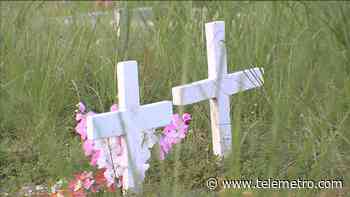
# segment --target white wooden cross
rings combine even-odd
[[[127,61],[118,63],[117,68],[119,111],[103,113],[88,117],[87,126],[88,139],[94,140],[97,139],[115,136],[125,136],[128,150],[128,167],[123,176],[123,181],[127,185],[123,185],[124,189],[132,188],[136,190],[140,187],[144,178],[142,174],[144,166],[141,159],[145,157],[144,152],[144,147],[141,147],[143,136],[141,132],[142,131],[165,126],[171,122],[172,110],[172,105],[171,101],[165,101],[144,105],[140,105],[139,87],[138,78],[137,61]]]
[[[214,154],[221,156],[227,155],[230,151],[232,142],[230,114],[230,105],[229,96],[238,92],[262,86],[263,80],[262,76],[263,72],[263,68],[255,68],[229,74],[227,74],[227,64],[225,42],[225,27],[223,21],[216,21],[205,24],[207,50],[208,72],[208,79],[199,81],[189,84],[175,87],[172,89],[173,101],[173,105],[186,105],[210,99],[210,107],[213,150]]]

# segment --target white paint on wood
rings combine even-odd
[[[88,117],[87,121],[88,127],[88,138],[93,140],[101,138],[124,135],[128,146],[128,168],[123,175],[124,189],[132,188],[138,192],[144,178],[144,173],[148,166],[145,163],[145,158],[149,158],[150,154],[147,144],[143,146],[144,133],[141,132],[149,129],[161,127],[168,125],[171,121],[172,111],[172,105],[171,101],[164,101],[146,105],[140,105],[138,78],[137,63],[136,61],[119,62],[117,66],[118,88],[118,94],[120,111],[114,112],[108,112]]]
[[[223,20],[205,24],[207,47],[208,75],[208,79],[181,86],[175,87],[172,90],[174,105],[185,105],[194,103],[209,99],[210,103],[211,124],[212,132],[213,150],[216,155],[222,156],[226,155],[230,152],[232,140],[230,114],[230,105],[229,96],[238,92],[262,86],[263,82],[262,76],[264,71],[260,68],[249,69],[231,74],[227,74],[227,63],[225,41],[225,29]]]
[[[223,79],[223,81],[221,84],[221,88],[224,93],[228,95],[232,95],[246,90],[253,89],[259,87],[263,85],[263,68],[259,68],[254,68],[248,69],[241,71],[237,72],[226,75]]]
[[[191,104],[210,99],[215,97],[215,80],[207,79],[206,79],[189,84],[175,87],[172,90],[173,100],[173,104],[176,105],[186,105]]]
[[[210,99],[210,111],[212,134],[213,150],[215,154],[222,156],[230,150],[232,139],[231,134],[230,105],[229,96],[224,94],[219,88],[216,88],[215,94],[215,98]],[[217,84],[221,84],[223,76],[227,75],[227,64],[225,43],[225,29],[224,22],[220,21],[214,21],[216,22],[206,23],[205,25],[206,35],[207,51],[208,73],[208,78],[216,80]]]
[[[262,79],[263,70],[260,68],[252,68],[223,76],[220,84],[218,84],[218,80],[214,79],[209,79],[203,80],[180,86],[175,87],[172,89],[173,101],[173,105],[187,105],[214,98],[216,97],[215,93],[218,91],[222,91],[225,95],[232,95],[237,93],[243,91],[255,88],[261,86],[263,82]]]
[[[122,109],[115,112],[109,112],[103,113],[88,117],[88,138],[93,140],[108,137],[126,135],[125,131],[134,128],[141,131],[161,127],[169,123],[171,119],[172,103],[168,101],[159,102],[145,105],[134,108],[136,110]]]
[[[122,62],[118,63],[117,68],[118,90],[119,107],[120,109],[124,109],[128,108],[132,110],[139,107],[140,105],[139,86],[138,77],[137,62],[135,61],[125,61],[127,62]]]

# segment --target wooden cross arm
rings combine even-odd
[[[144,105],[134,109],[135,110],[127,110],[129,111],[122,110],[115,112],[111,112],[103,113],[87,117],[87,133],[88,139],[94,140],[96,139],[125,135],[127,130],[132,129],[136,129],[140,131],[165,126],[171,122],[172,108],[172,103],[169,101],[163,101],[161,102]]]
[[[264,82],[263,79],[263,75],[264,71],[263,68],[259,68],[255,68],[247,69],[245,70],[229,74],[224,79],[221,86],[222,89],[225,94],[232,95],[240,92],[243,91],[256,88],[262,86]]]
[[[238,93],[238,92],[247,90],[262,86],[263,84],[263,68],[252,68],[230,74],[227,74],[222,77],[222,79],[208,79],[195,82],[190,84],[179,86],[172,88],[173,102],[174,105],[186,105],[202,101],[209,99],[215,98],[218,92],[222,92],[225,94],[230,95]]]
[[[202,101],[215,97],[215,80],[209,79],[205,79],[207,80],[203,80],[195,82],[185,85],[179,86],[172,88],[173,104],[176,105],[186,105]]]

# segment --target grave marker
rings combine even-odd
[[[248,69],[243,71],[227,74],[227,63],[225,43],[225,27],[223,21],[216,21],[214,22],[206,23],[205,27],[206,33],[208,72],[208,79],[199,81],[189,84],[175,87],[172,89],[173,101],[173,105],[186,105],[196,103],[205,100],[210,100],[210,107],[213,149],[215,155],[223,156],[230,152],[232,140],[230,114],[230,106],[229,95],[261,86],[263,82],[263,68],[258,68]]]
[[[144,171],[144,164],[142,159],[146,156],[141,154],[145,147],[141,147],[143,139],[142,131],[165,126],[171,122],[172,110],[172,103],[169,101],[165,101],[144,105],[140,105],[138,74],[137,65],[136,61],[127,61],[118,63],[117,68],[118,91],[119,107],[119,111],[103,113],[91,116],[88,117],[87,126],[88,139],[92,140],[116,136],[125,136],[128,152],[128,167],[123,176],[123,182],[125,181],[126,185],[122,185],[124,189],[133,188],[137,191],[144,178],[141,172]]]

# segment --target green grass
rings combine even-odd
[[[76,22],[69,26],[52,18],[56,16],[76,15],[105,8],[97,8],[90,2],[57,3],[47,2],[0,2],[0,96],[0,189],[15,191],[26,183],[52,183],[63,177],[71,177],[73,173],[89,168],[81,148],[80,140],[74,133],[74,116],[75,104],[81,100],[85,101],[91,110],[100,112],[107,111],[111,103],[117,102],[114,69],[117,62],[127,59],[138,60],[140,73],[141,103],[147,103],[167,99],[171,100],[171,87],[207,78],[207,69],[204,30],[204,23],[216,20],[224,20],[226,25],[226,44],[228,52],[229,73],[255,65],[265,68],[265,81],[264,88],[239,94],[231,97],[231,112],[234,141],[233,156],[225,160],[223,165],[218,165],[212,151],[208,101],[174,110],[190,112],[193,116],[192,131],[185,141],[176,147],[165,161],[157,160],[157,149],[153,149],[153,158],[144,185],[144,196],[214,196],[214,192],[206,192],[205,179],[214,176],[225,176],[233,178],[270,178],[290,179],[294,178],[315,179],[343,178],[346,187],[350,181],[350,59],[350,3],[344,2],[226,2],[139,2],[121,3],[131,8],[145,5],[154,8],[154,29],[143,29],[134,25],[129,26],[127,46],[125,41],[117,38],[117,33],[110,25],[108,19],[98,21],[96,28]],[[254,196],[320,196],[329,191],[285,191],[273,194],[268,191],[256,190]],[[192,12],[193,7],[207,7],[207,14]],[[221,196],[233,196],[233,190],[216,193]],[[237,190],[234,195],[241,196]]]

